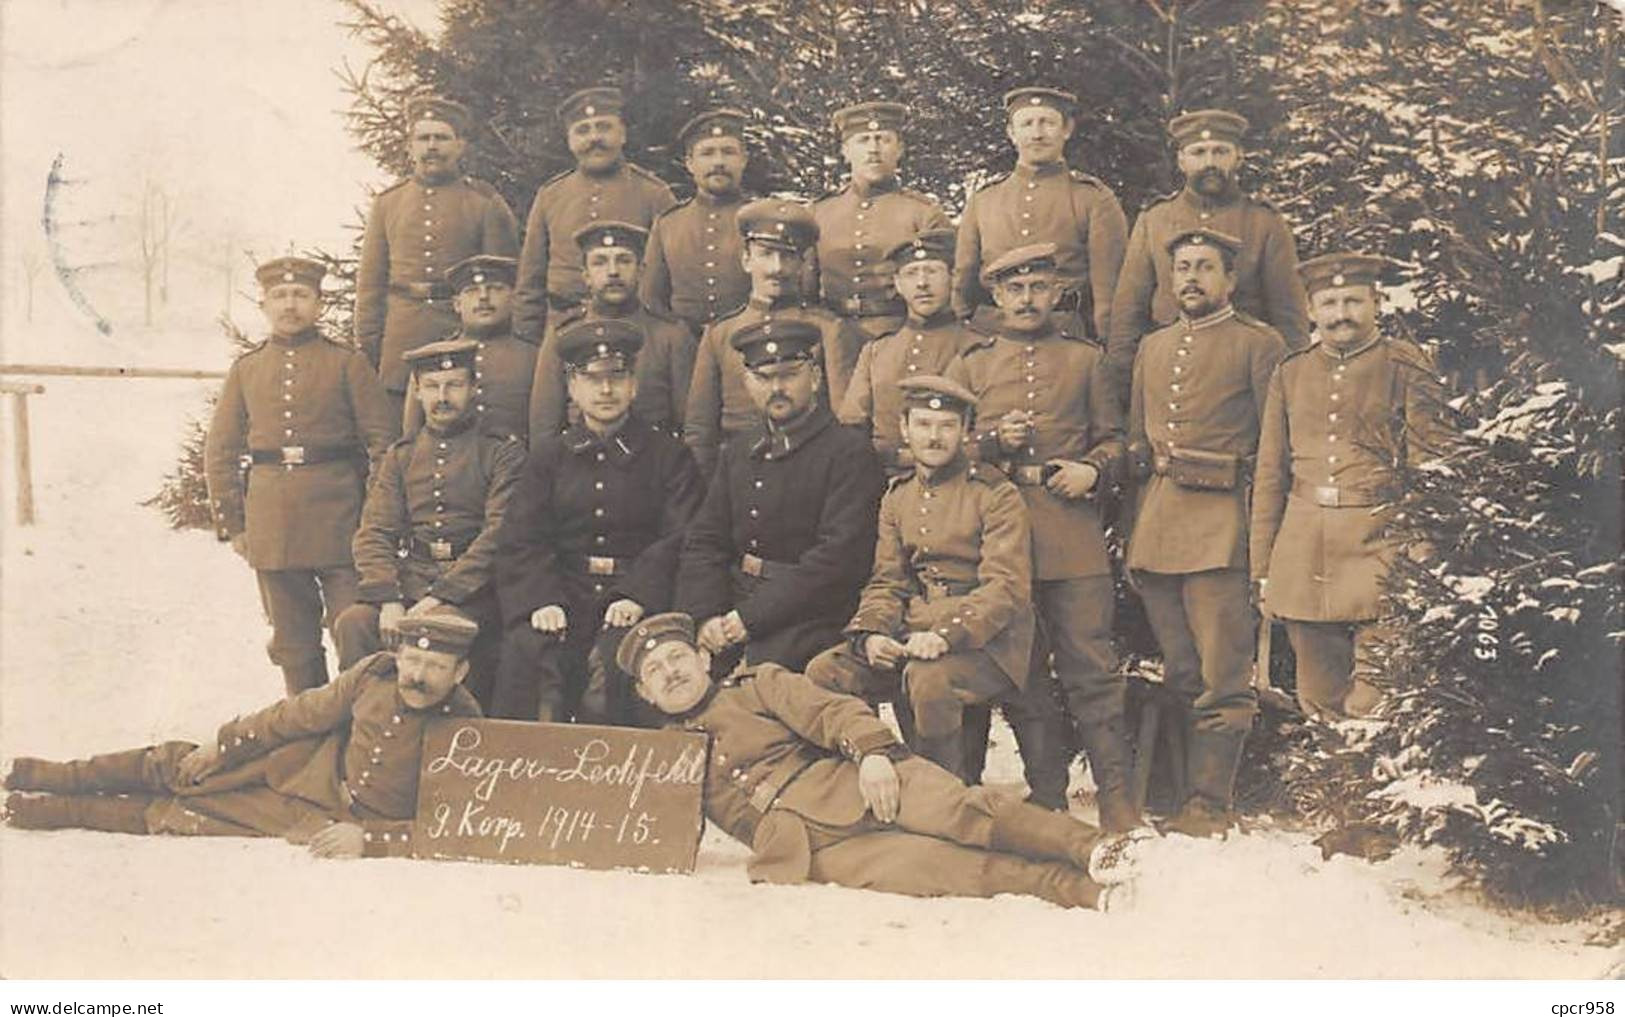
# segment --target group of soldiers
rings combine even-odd
[[[713,734],[707,811],[756,849],[753,873],[924,892],[996,892],[1016,886],[1065,903],[1096,903],[1110,865],[1088,867],[1101,833],[1033,817],[1068,809],[1068,765],[1080,746],[1095,780],[1100,830],[1115,843],[1146,827],[1131,790],[1124,679],[1113,646],[1112,527],[1162,653],[1164,683],[1185,707],[1187,796],[1167,828],[1207,836],[1228,828],[1236,768],[1258,704],[1252,676],[1258,610],[1284,621],[1298,657],[1298,695],[1306,714],[1335,720],[1371,711],[1380,579],[1397,549],[1381,527],[1402,470],[1441,450],[1440,392],[1425,354],[1378,329],[1380,256],[1334,252],[1300,264],[1284,217],[1236,185],[1247,121],[1221,109],[1184,113],[1168,125],[1185,186],[1128,223],[1110,187],[1064,162],[1078,100],[1058,89],[1024,87],[1004,97],[1017,166],[972,195],[956,229],[938,203],[899,184],[908,109],[869,101],[833,114],[850,183],[815,204],[742,194],[749,116],[723,108],[696,115],[677,135],[696,193],[681,203],[658,177],[624,160],[623,96],[609,87],[580,91],[559,110],[576,167],[539,188],[519,246],[515,218],[497,191],[460,171],[471,123],[466,108],[438,96],[416,96],[407,110],[413,175],[374,199],[358,268],[354,342],[321,332],[321,264],[283,257],[258,269],[271,337],[232,365],[205,446],[216,526],[255,570],[290,699],[194,754],[158,747],[133,764],[152,789],[205,786],[243,739],[268,739],[313,710],[335,724],[413,648],[447,647],[461,690],[430,705],[518,720],[685,724]],[[1016,809],[977,789],[993,706],[1003,707],[1022,757],[1030,803]],[[332,762],[350,809],[381,756]],[[985,882],[1000,851],[1067,870]],[[328,686],[323,624],[331,630],[344,678]],[[872,718],[890,700],[906,749]]]

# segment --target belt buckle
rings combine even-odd
[[[741,560],[741,570],[747,575],[758,578],[762,577],[763,567],[763,559],[753,554],[744,554]]]
[[[1036,486],[1042,484],[1042,466],[1028,464],[1014,467],[1012,478],[1016,483],[1031,486]]]
[[[429,542],[429,546],[432,559],[436,561],[448,561],[454,558],[453,544],[449,541],[442,539],[436,539]]]
[[[280,461],[282,465],[301,465],[305,463],[306,450],[304,446],[282,446],[279,451],[280,455]]]
[[[1340,489],[1335,486],[1317,486],[1314,490],[1316,504],[1325,507],[1338,507],[1340,502]]]
[[[615,571],[615,561],[614,557],[592,556],[587,556],[587,570],[590,575],[601,576],[612,576]]]

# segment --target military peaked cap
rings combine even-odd
[[[306,285],[319,292],[327,270],[323,263],[310,259],[293,256],[285,256],[272,259],[259,265],[255,274],[260,285],[267,289],[280,284],[295,283]]]
[[[470,286],[490,282],[503,282],[511,287],[515,284],[517,273],[517,261],[513,258],[495,255],[481,254],[461,260],[450,267],[447,272],[447,280],[454,291],[460,291]]]
[[[625,673],[636,678],[645,654],[666,642],[679,640],[692,647],[696,646],[695,623],[689,615],[678,612],[667,612],[646,617],[633,626],[622,639],[616,653],[616,664]]]

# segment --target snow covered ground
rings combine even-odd
[[[1170,838],[1149,850],[1141,899],[1128,914],[1069,912],[1032,899],[922,900],[829,887],[753,887],[744,876],[745,848],[710,830],[693,877],[404,860],[321,862],[280,841],[143,838],[86,832],[31,832],[0,829],[0,969],[9,977],[909,976],[928,977],[1595,977],[1619,961],[1610,948],[1586,944],[1588,928],[1519,922],[1477,906],[1444,876],[1439,857],[1406,851],[1377,867],[1341,856],[1325,863],[1303,833],[1268,832],[1217,844]],[[7,498],[0,554],[0,741],[4,755],[70,756],[174,737],[205,738],[221,720],[277,696],[281,679],[263,655],[265,632],[247,567],[204,532],[170,532],[156,511],[138,507],[168,468],[186,418],[203,407],[207,383],[47,378],[48,393],[33,400],[37,526],[18,529]],[[994,779],[1019,781],[1007,736],[998,740]],[[1,468],[11,477],[9,417],[0,428]],[[156,347],[205,341],[203,335],[150,337]],[[399,938],[390,931],[416,928],[440,934]]]

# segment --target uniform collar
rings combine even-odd
[[[634,318],[642,307],[634,288],[632,294],[626,302],[620,305],[610,308],[600,303],[596,296],[589,301],[586,317],[590,319],[620,319],[624,320]]]
[[[455,437],[467,432],[473,428],[477,421],[478,413],[470,409],[461,418],[445,428],[436,428],[425,419],[424,432],[438,439],[445,439]]]
[[[946,307],[927,318],[922,319],[914,316],[911,311],[905,323],[905,327],[923,330],[933,330],[957,323],[958,319],[951,307]]]
[[[774,460],[788,457],[834,423],[834,418],[824,406],[815,406],[812,410],[782,429],[768,425],[751,446],[749,453],[752,458]]]
[[[1181,198],[1185,204],[1199,211],[1209,211],[1218,210],[1230,207],[1240,202],[1242,195],[1240,189],[1233,184],[1227,189],[1226,193],[1216,198],[1211,199],[1197,193],[1187,184],[1181,193]]]
[[[601,450],[618,463],[634,459],[644,446],[648,430],[634,414],[630,415],[617,432],[606,439],[602,438],[581,422],[572,423],[561,436],[568,450],[578,456]]]
[[[1017,333],[1001,331],[1001,336],[1013,342],[1022,343],[1036,342],[1055,336],[1060,333],[1051,317],[1040,331],[1032,333]]]
[[[1065,160],[1059,160],[1032,167],[1018,162],[1012,174],[1021,179],[1046,178],[1064,174],[1069,170]]]
[[[578,163],[575,172],[588,179],[603,180],[621,176],[626,172],[626,164],[624,156],[616,160],[607,170],[599,171],[589,171]]]
[[[804,306],[799,295],[784,295],[769,301],[760,299],[753,294],[747,299],[747,307],[763,313],[793,309],[798,309]]]
[[[746,198],[742,190],[724,197],[717,197],[697,187],[694,198],[695,203],[707,206],[721,208],[727,208],[743,204]]]
[[[1228,304],[1221,309],[1201,318],[1194,319],[1187,317],[1182,311],[1179,318],[1182,327],[1193,331],[1217,325],[1229,320],[1235,316],[1235,310],[1233,304]]]
[[[1354,358],[1377,346],[1382,338],[1380,332],[1374,332],[1368,341],[1346,351],[1339,351],[1323,340],[1317,342],[1316,347],[1326,356],[1335,361],[1345,362]]]
[[[968,468],[968,461],[962,452],[952,460],[933,472],[928,476],[920,467],[916,466],[915,475],[924,486],[935,488],[943,486],[964,475]]]
[[[713,679],[707,691],[696,704],[680,714],[668,715],[666,721],[666,725],[685,725],[696,720],[709,709],[723,686],[722,682]]]
[[[320,337],[319,329],[313,326],[293,335],[285,337],[275,333],[272,334],[270,341],[277,344],[290,347],[296,347]]]
[[[887,180],[872,184],[866,188],[860,187],[856,180],[849,181],[848,190],[861,200],[899,191],[901,187],[898,176],[894,175]]]

